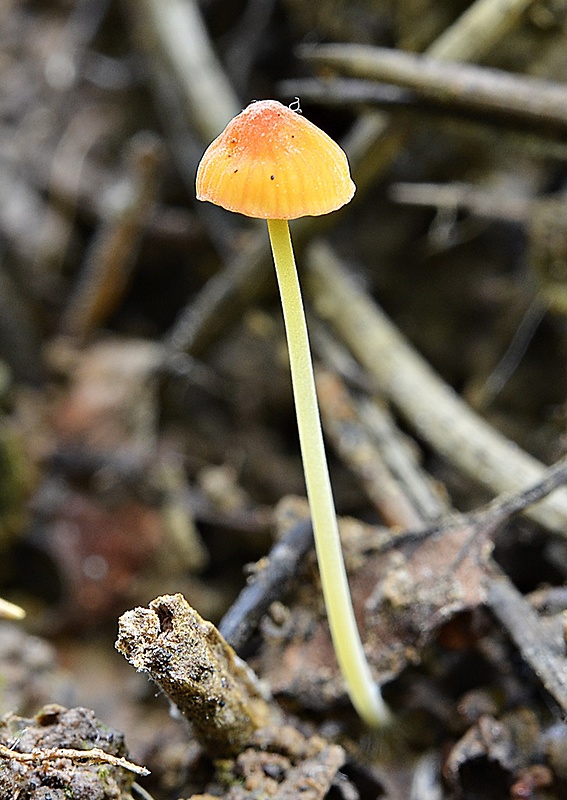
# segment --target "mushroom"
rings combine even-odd
[[[329,136],[298,113],[275,100],[253,102],[231,121],[226,128],[208,147],[198,167],[196,182],[197,198],[250,217],[266,219],[277,276],[287,337],[300,444],[322,586],[334,648],[352,702],[362,719],[370,726],[377,727],[389,721],[390,713],[371,674],[357,627],[341,547],[320,421],[307,328],[288,224],[288,220],[306,216],[318,216],[337,210],[352,199],[355,190],[345,153]]]

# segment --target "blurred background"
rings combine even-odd
[[[202,152],[230,119],[253,100],[272,98],[291,104],[344,145],[358,189],[352,205],[322,220],[302,219],[291,225],[306,299],[337,509],[368,532],[432,524],[452,510],[471,511],[503,492],[521,488],[536,474],[491,451],[491,434],[517,444],[531,464],[551,464],[565,455],[567,307],[567,3],[562,0],[502,3],[461,0],[41,0],[0,0],[0,595],[26,609],[26,621],[0,626],[1,711],[30,715],[44,702],[84,705],[126,732],[134,755],[154,771],[148,786],[157,800],[205,790],[203,774],[187,779],[195,754],[184,745],[187,736],[113,648],[118,615],[163,593],[181,591],[204,618],[219,622],[246,583],[248,568],[307,513],[282,322],[264,224],[195,201],[193,180]],[[467,599],[412,598],[426,622],[411,621],[413,642],[375,622],[386,590],[376,588],[385,562],[361,563],[374,545],[361,543],[358,527],[346,547],[366,612],[366,637],[379,628],[385,642],[370,641],[377,675],[391,682],[392,699],[411,717],[413,757],[436,753],[432,792],[410,797],[561,797],[565,790],[567,741],[557,695],[550,702],[524,675],[518,653],[486,607],[485,568],[501,570],[522,599],[549,613],[558,632],[565,606],[567,503],[554,516],[515,520],[500,527],[477,578],[471,566]],[[282,655],[324,623],[314,560],[309,556],[295,597],[281,595],[244,651],[288,706],[332,738],[350,723],[337,675],[308,660],[281,675]],[[499,715],[528,707],[534,743],[507,759],[489,748],[453,750],[442,777],[440,762],[483,713]],[[381,341],[375,368],[358,355],[357,311],[326,275],[327,261],[395,328],[396,342]],[[349,774],[354,797],[409,797],[414,773],[394,758],[390,779]],[[426,377],[411,370],[415,354],[431,367],[435,385],[458,395],[474,423],[445,416]],[[365,762],[354,739],[352,765]],[[563,755],[550,757],[551,740]]]

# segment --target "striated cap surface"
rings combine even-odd
[[[305,216],[319,216],[338,209],[350,201],[356,192],[345,153],[325,132],[296,112],[276,101],[268,100],[252,103],[229,123],[225,130],[213,141],[204,154],[197,171],[196,188],[198,199],[214,203],[226,209],[252,217],[268,219],[293,219]]]

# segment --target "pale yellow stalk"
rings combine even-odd
[[[389,719],[390,713],[371,674],[357,627],[343,558],[320,421],[308,335],[300,288],[287,219],[268,220],[268,227],[279,287],[287,336],[292,380],[304,470],[322,586],[334,648],[352,703],[363,720],[371,727],[383,726]]]

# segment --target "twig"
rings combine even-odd
[[[437,491],[433,488],[431,478],[425,474],[418,462],[419,458],[414,444],[409,442],[396,425],[380,394],[375,382],[359,365],[345,346],[334,338],[320,319],[313,318],[310,323],[315,350],[324,360],[343,380],[346,386],[353,387],[358,391],[351,392],[348,401],[352,406],[354,414],[364,429],[363,437],[370,441],[394,479],[414,508],[421,521],[434,520],[447,513],[447,503],[442,501]],[[371,395],[379,395],[376,400]]]
[[[431,477],[424,472],[419,463],[415,449],[402,440],[404,436],[396,425],[389,411],[369,398],[363,398],[356,403],[360,419],[366,426],[384,460],[392,474],[404,489],[405,494],[410,498],[415,508],[423,521],[432,521],[444,516],[448,510],[447,503],[433,487]]]
[[[500,70],[466,64],[446,63],[428,56],[415,55],[391,49],[352,44],[329,44],[302,48],[300,54],[315,65],[337,70],[344,75],[366,80],[389,84],[411,91],[416,97],[425,99],[444,108],[452,108],[456,111],[468,110],[483,114],[489,113],[496,118],[512,117],[520,124],[536,125],[540,128],[548,126],[563,132],[567,125],[567,90],[564,85],[541,79],[513,74]]]
[[[414,528],[421,524],[422,519],[409,498],[405,495],[385,464],[379,448],[373,440],[368,430],[362,423],[346,388],[336,374],[319,369],[316,376],[318,395],[325,432],[330,436],[339,454],[352,471],[357,475],[367,495],[387,525],[399,528]]]
[[[390,195],[395,202],[402,204],[432,207],[454,211],[463,209],[479,217],[526,225],[532,213],[534,205],[537,201],[527,196],[518,196],[508,191],[504,192],[463,183],[444,183],[446,184],[404,182],[391,184]]]
[[[219,632],[238,653],[242,653],[261,619],[274,601],[283,598],[301,569],[301,564],[313,544],[313,534],[310,520],[296,523],[273,547],[266,557],[262,559],[260,568],[255,571],[233,604],[219,623]]]
[[[141,776],[146,776],[151,773],[148,769],[135,764],[124,758],[117,757],[97,748],[82,750],[70,748],[38,748],[30,752],[19,752],[0,743],[0,758],[18,761],[25,764],[31,763],[36,764],[42,764],[48,761],[67,759],[77,762],[86,762],[96,764],[110,764],[116,767],[127,770]]]
[[[422,125],[425,119],[431,118],[437,128],[474,138],[488,147],[501,144],[502,133],[506,135],[507,141],[534,157],[567,161],[567,147],[564,142],[566,125],[543,126],[534,121],[527,122],[512,115],[501,114],[464,107],[458,107],[447,101],[424,99],[407,90],[358,79],[338,78],[331,79],[290,79],[279,84],[279,91],[288,96],[301,96],[303,100],[343,108],[351,104],[404,111],[394,120],[401,135],[402,129],[408,131]],[[366,179],[363,173],[363,187]]]
[[[535,0],[476,0],[456,21],[452,26],[433,42],[426,51],[426,55],[445,61],[475,61],[483,56],[514,28],[522,14]],[[360,168],[360,175],[354,178],[360,191],[373,183],[407,139],[412,131],[400,125],[389,125],[382,114],[371,111],[362,115],[353,128],[345,145],[355,172]],[[480,18],[484,27],[480,35],[476,29]]]
[[[242,94],[250,84],[250,77],[253,66],[263,46],[263,41],[276,4],[276,0],[248,0],[238,22],[230,33],[230,40],[225,49],[224,59],[233,84]]]
[[[558,488],[567,484],[567,456],[544,471],[541,479],[516,492],[504,493],[485,505],[470,512],[463,513],[450,510],[439,520],[416,529],[399,532],[394,535],[386,529],[378,529],[367,537],[367,543],[371,543],[372,549],[381,552],[411,544],[453,529],[467,529],[484,534],[487,530],[493,531],[516,514],[527,511],[530,507],[547,497]]]
[[[489,582],[487,597],[488,605],[513,640],[523,657],[541,681],[544,687],[555,700],[563,711],[567,713],[567,660],[564,654],[564,643],[561,635],[554,636],[551,631],[544,627],[537,613],[506,576],[500,575]]]
[[[511,339],[508,344],[504,353],[485,379],[467,395],[477,410],[484,409],[490,405],[506,385],[520,364],[536,332],[548,311],[548,305],[540,295],[536,295],[531,301],[521,318]]]
[[[267,236],[263,232],[257,234],[243,251],[229,260],[224,268],[210,279],[202,290],[182,311],[164,338],[164,346],[173,353],[186,352],[193,356],[200,357],[245,307],[264,294],[271,281],[275,293],[275,278],[271,264],[271,255]]]
[[[136,44],[146,57],[150,75],[150,82],[167,136],[169,147],[188,192],[193,194],[196,169],[205,144],[219,133],[231,118],[241,110],[241,105],[224,73],[211,44],[197,3],[193,0],[127,0],[127,6],[132,20]],[[199,204],[198,213],[221,257],[226,259],[232,252],[232,241],[236,226],[232,216],[209,204]]]
[[[482,508],[468,515],[469,520],[477,524],[484,524],[495,520],[502,521],[517,513],[524,511],[545,498],[567,483],[567,456],[545,469],[536,481],[520,490],[515,492],[505,493],[497,497],[493,501]]]
[[[162,596],[151,602],[148,608],[138,608],[123,614],[119,621],[119,633],[116,647],[137,670],[149,674],[192,725],[203,746],[216,758],[235,755],[248,745],[255,730],[274,720],[277,714],[263,696],[252,672],[236,655],[212,623],[204,621],[181,594]]]
[[[474,413],[410,346],[374,302],[354,284],[330,248],[321,241],[309,247],[306,286],[321,316],[328,320],[359,361],[375,379],[383,392],[410,423],[419,435],[441,455],[489,491],[495,493],[516,491],[541,479],[544,473],[544,466],[496,431]],[[567,491],[559,491],[528,514],[551,530],[563,536],[567,535]]]

